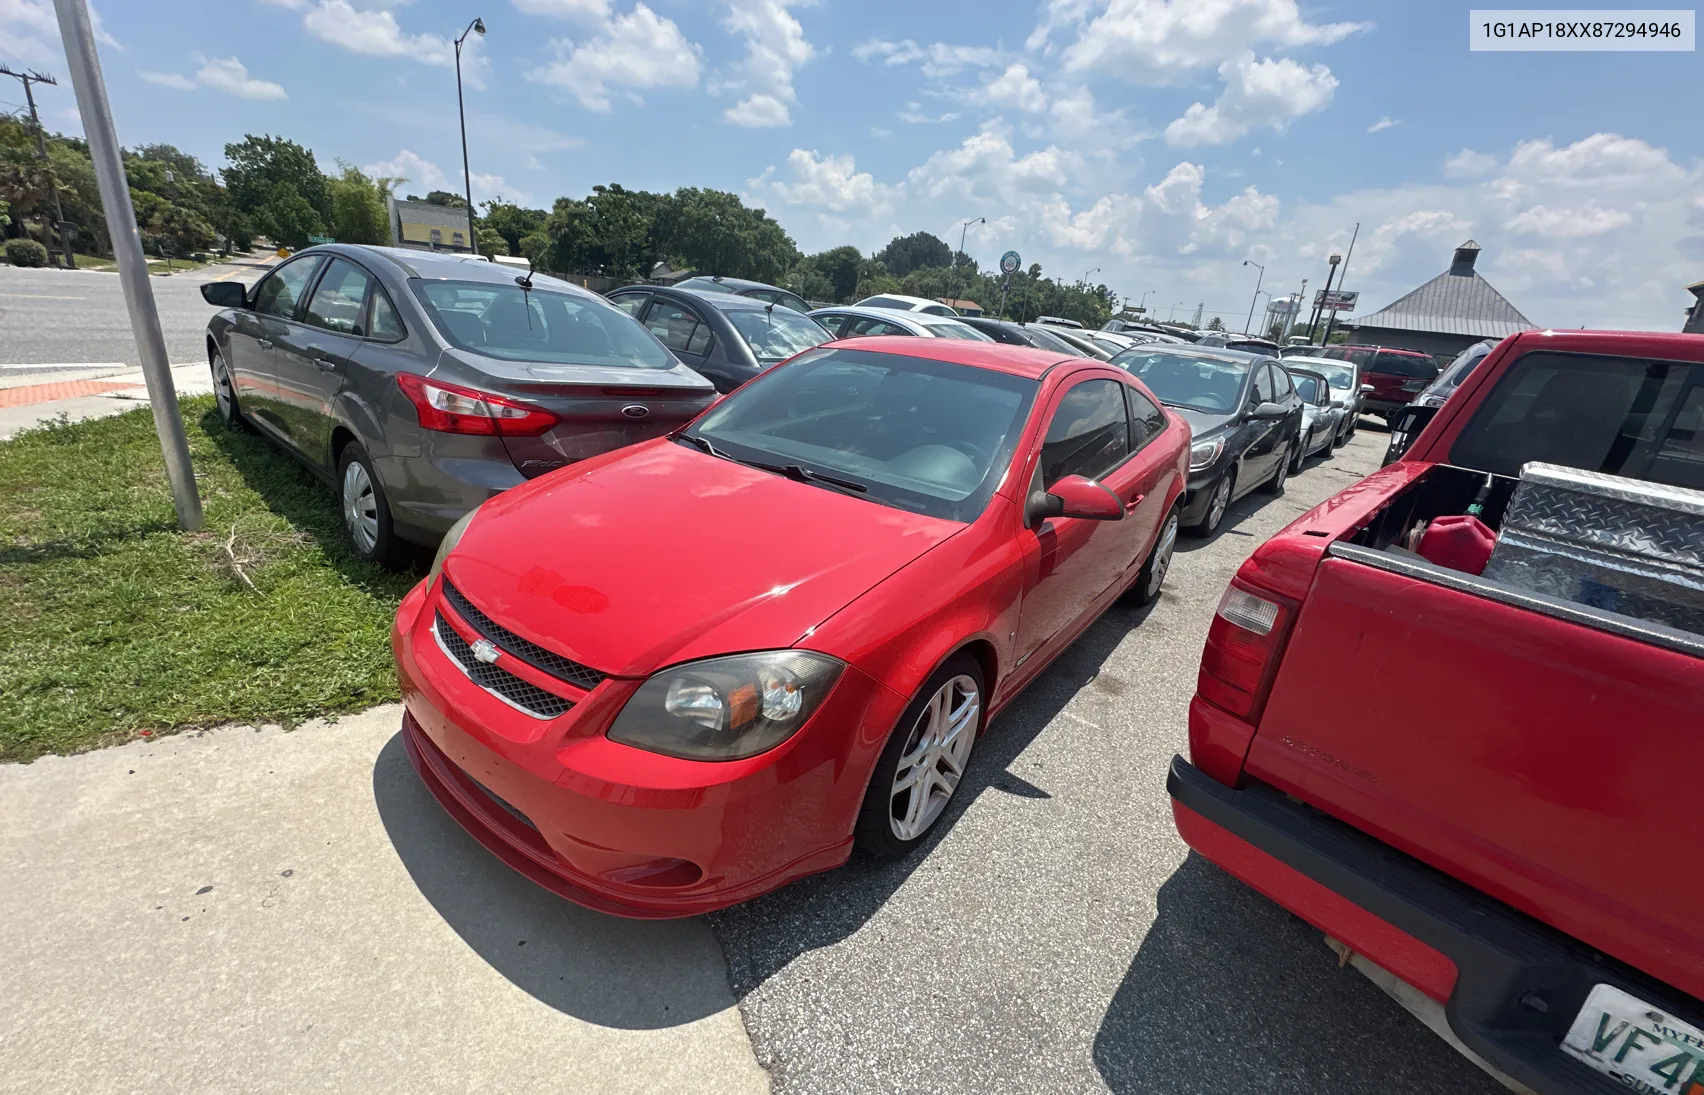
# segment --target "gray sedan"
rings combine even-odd
[[[416,250],[330,244],[305,250],[272,270],[251,290],[230,281],[202,285],[204,299],[222,309],[209,322],[206,344],[220,415],[233,428],[250,425],[285,448],[337,489],[350,542],[361,558],[400,563],[400,540],[432,546],[467,511],[506,488],[568,464],[666,432],[693,417],[714,400],[714,388],[629,317],[599,296],[569,283],[472,258]]]
[[[956,338],[968,340],[993,341],[990,337],[955,318],[922,312],[852,305],[819,309],[810,313],[810,317],[825,327],[834,339],[885,335]]]
[[[1299,473],[1308,457],[1322,451],[1328,456],[1332,454],[1346,416],[1344,405],[1333,400],[1331,389],[1326,377],[1321,374],[1292,367],[1285,363],[1295,389],[1302,401],[1303,418],[1301,430],[1301,442],[1295,449],[1291,465],[1291,474]]]

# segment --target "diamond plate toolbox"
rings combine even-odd
[[[1538,462],[1524,465],[1483,577],[1511,585],[1616,613],[1704,635],[1704,492]]]

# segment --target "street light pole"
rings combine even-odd
[[[468,210],[468,225],[470,249],[474,255],[479,255],[477,235],[474,224],[474,209],[471,194],[471,178],[468,159],[460,57],[463,43],[469,33],[476,33],[482,37],[487,32],[481,18],[475,18],[454,42],[458,101],[458,114],[460,122],[462,154],[464,163],[464,187]]]
[[[1168,314],[1168,322],[1171,322],[1175,320],[1175,308],[1186,303],[1180,301],[1171,305]]]
[[[1328,258],[1328,277],[1321,298],[1320,307],[1316,310],[1309,327],[1309,336],[1310,342],[1316,331],[1319,321],[1324,315],[1325,308],[1330,305],[1332,282],[1343,257],[1334,251]]]
[[[961,245],[951,264],[953,275],[951,291],[955,294],[954,300],[958,299],[956,293],[960,291],[958,287],[958,277],[957,270],[960,258],[964,256],[964,249],[969,225],[981,223],[986,225],[986,217],[981,217],[965,221],[961,226]],[[956,313],[957,309],[954,305],[948,304]]]
[[[160,324],[101,69],[86,0],[54,0],[68,64],[125,297],[180,527],[187,532],[201,529],[203,521],[202,511]]]
[[[1151,289],[1143,293],[1138,311],[1145,315],[1146,315],[1146,311],[1145,304],[1147,296],[1152,294],[1157,291]]]
[[[1241,263],[1245,266],[1254,265],[1259,272],[1257,279],[1257,284],[1254,295],[1251,299],[1251,307],[1245,325],[1245,333],[1252,333],[1248,329],[1252,324],[1252,315],[1260,294],[1264,273],[1264,265],[1246,259]]]

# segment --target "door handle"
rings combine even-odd
[[[322,355],[314,357],[314,362],[319,369],[324,372],[331,372],[336,370],[338,366],[337,361],[331,357]]]
[[[269,350],[273,348],[274,344],[272,340],[261,338],[256,340],[258,345],[262,350]]]
[[[1145,498],[1145,494],[1138,494],[1125,503],[1125,512],[1133,512]]]

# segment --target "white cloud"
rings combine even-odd
[[[143,70],[138,70],[137,75],[146,82],[178,90],[190,91],[196,89],[198,85],[190,78],[177,73],[167,73]]]
[[[1445,162],[1444,173],[1447,178],[1462,179],[1469,179],[1481,177],[1496,169],[1499,163],[1497,157],[1464,149]]]
[[[281,100],[287,98],[285,90],[280,84],[250,76],[246,67],[235,57],[220,59],[203,60],[202,66],[193,78],[179,74],[139,70],[137,75],[144,81],[179,90],[194,90],[199,87],[206,87],[240,98],[255,100]]]
[[[524,13],[565,19],[600,25],[608,21],[611,13],[609,0],[513,0],[514,6]]]
[[[788,205],[817,207],[839,213],[886,216],[892,209],[893,202],[904,194],[903,185],[889,186],[878,183],[870,173],[857,171],[853,155],[823,156],[814,151],[796,148],[788,155],[788,177],[784,180],[776,178],[772,167],[749,183],[755,190],[770,190]]]
[[[287,97],[285,90],[279,83],[251,77],[243,64],[235,56],[223,59],[211,59],[197,72],[196,80],[200,85],[241,98],[253,100],[279,100]]]
[[[1169,83],[1188,73],[1222,64],[1260,44],[1290,48],[1331,44],[1370,26],[1363,23],[1309,24],[1301,15],[1296,0],[1112,0],[1092,19],[1087,16],[1098,5],[1077,0],[1051,0],[1046,27],[1077,25],[1078,37],[1064,52],[1065,67],[1070,72],[1102,71],[1139,83]]]
[[[432,34],[408,34],[403,32],[395,16],[387,10],[356,9],[346,0],[322,0],[304,16],[304,27],[316,38],[354,53],[383,57],[405,57],[428,64],[449,66],[454,60],[453,46],[448,39]]]
[[[1023,63],[1013,63],[999,76],[983,85],[979,98],[990,105],[1001,108],[1012,108],[1028,113],[1038,113],[1048,109],[1048,98],[1039,80],[1030,75],[1028,68]]]
[[[1366,128],[1366,132],[1370,134],[1384,131],[1395,127],[1401,123],[1388,117],[1384,116]]]
[[[921,103],[914,101],[908,103],[905,108],[898,113],[899,120],[908,124],[939,124],[954,121],[961,116],[959,112],[953,111],[945,112],[937,116],[931,116],[923,112]]]
[[[730,78],[709,89],[715,94],[725,90],[746,91],[747,96],[723,113],[726,120],[741,126],[766,127],[790,124],[790,104],[796,99],[793,78],[795,70],[811,60],[815,52],[789,7],[809,0],[727,0],[728,10],[723,26],[744,40],[747,52]]]
[[[61,45],[57,18],[51,0],[0,0],[0,59],[63,71],[64,52]],[[126,48],[107,31],[99,11],[91,4],[89,13],[96,42],[119,52],[127,52]]]
[[[631,12],[618,15],[600,27],[597,35],[579,42],[560,38],[551,42],[557,59],[528,73],[528,78],[565,89],[589,110],[606,111],[611,107],[610,89],[688,88],[697,85],[701,64],[701,49],[686,39],[674,21],[659,16],[643,3],[637,3]]]
[[[460,195],[462,191],[462,180],[453,179],[434,163],[404,148],[392,159],[362,166],[363,173],[375,177],[399,178],[405,181],[397,187],[401,192],[421,194],[434,190],[448,191]],[[530,193],[509,186],[501,175],[473,172],[470,177],[476,203],[497,197],[523,204],[531,201]]]
[[[1509,219],[1505,227],[1514,234],[1559,239],[1576,239],[1604,234],[1625,228],[1632,223],[1633,217],[1627,211],[1588,207],[1576,209],[1551,208],[1541,204],[1526,209]]]
[[[856,45],[852,51],[853,57],[864,62],[878,61],[887,66],[901,66],[916,63],[924,75],[932,79],[947,77],[971,68],[986,68],[1004,63],[1008,56],[997,48],[933,43],[923,47],[911,39],[895,41],[875,39]]]
[[[1289,58],[1256,60],[1250,51],[1218,67],[1226,87],[1212,107],[1196,102],[1166,128],[1165,135],[1169,144],[1186,147],[1228,143],[1256,128],[1268,127],[1281,132],[1292,119],[1323,109],[1331,100],[1338,82],[1325,65],[1306,66]]]

